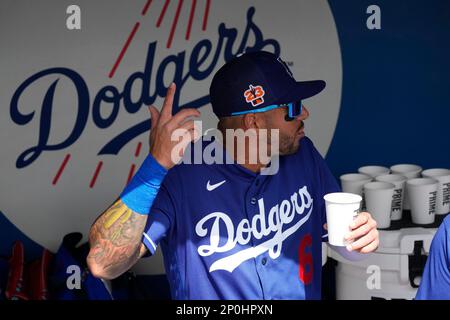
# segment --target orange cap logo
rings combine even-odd
[[[244,97],[246,98],[246,102],[248,103],[252,103],[252,106],[255,107],[264,103],[264,99],[263,98],[265,94],[265,92],[262,86],[258,85],[259,86],[254,86],[250,84],[248,89],[244,92]]]

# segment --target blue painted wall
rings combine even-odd
[[[377,1],[355,0],[345,1],[329,0],[336,23],[341,47],[343,66],[343,89],[340,114],[335,134],[326,158],[332,170],[337,177],[343,173],[356,171],[360,166],[368,164],[392,165],[399,163],[415,163],[425,168],[438,167],[450,168],[450,136],[449,131],[450,109],[450,1],[442,0],[425,1],[413,0]],[[367,6],[377,4],[381,10],[381,30],[368,30],[365,23],[368,16],[366,12]]]

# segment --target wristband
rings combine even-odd
[[[121,194],[120,197],[123,203],[129,208],[135,212],[140,214],[147,215],[149,214],[154,200],[159,190],[161,184],[168,170],[166,169],[156,161],[150,153],[144,161],[130,182],[125,188]]]

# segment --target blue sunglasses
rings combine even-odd
[[[250,110],[235,112],[231,114],[232,116],[236,115],[240,115],[244,114],[253,113],[265,112],[276,108],[283,107],[288,107],[288,113],[285,118],[286,121],[291,121],[295,119],[297,117],[301,115],[302,111],[302,104],[301,100],[299,101],[290,103],[270,105],[262,108],[251,110]]]

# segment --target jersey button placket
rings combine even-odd
[[[264,252],[258,257],[256,259],[258,267],[257,267],[259,275],[262,280],[262,286],[264,294],[264,299],[271,299],[271,292],[266,286],[267,281],[271,282],[268,277],[270,277],[269,269],[268,269],[270,262],[267,256],[268,252]],[[254,181],[253,186],[255,190],[259,195],[259,199],[264,197],[263,182],[267,181],[266,179],[271,177],[263,176],[258,176]]]
[[[259,214],[258,200],[264,196],[261,193],[261,186],[262,182],[261,177],[256,177],[253,182],[250,189],[252,193],[249,203],[250,203],[250,210],[255,214]],[[261,280],[263,298],[266,299],[271,298],[267,296],[267,289],[264,284],[266,279],[266,266],[268,262],[267,258],[263,256],[266,254],[263,254],[255,258],[257,273]],[[255,243],[252,244],[255,246]],[[253,243],[253,238],[252,241]]]

